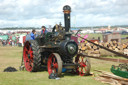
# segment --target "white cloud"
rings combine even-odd
[[[42,25],[53,25],[60,22],[63,24],[63,14],[62,10],[64,5],[70,5],[72,9],[71,18],[71,25],[74,26],[86,26],[105,25],[120,25],[127,24],[128,20],[128,4],[127,6],[128,0],[0,0],[0,27],[12,27],[17,26],[22,27],[29,26],[39,27]]]

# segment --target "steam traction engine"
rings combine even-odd
[[[47,68],[49,75],[52,73],[57,73],[59,76],[62,72],[62,70],[63,68],[71,70],[78,74],[82,76],[85,75],[89,74],[90,68],[90,63],[88,58],[84,56],[79,56],[81,55],[77,54],[78,50],[78,46],[76,42],[73,40],[71,40],[72,33],[70,33],[70,14],[71,10],[70,6],[67,5],[63,7],[64,17],[65,23],[65,27],[63,27],[60,25],[55,25],[53,28],[52,32],[49,32],[45,35],[40,35],[34,40],[29,40],[24,43],[23,54],[23,59],[26,70],[31,72],[35,72],[40,70],[42,66],[47,66]]]

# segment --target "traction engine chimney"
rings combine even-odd
[[[69,5],[65,5],[63,8],[64,16],[65,27],[65,31],[68,32],[69,32],[70,26],[70,17],[71,7]]]

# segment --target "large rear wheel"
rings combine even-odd
[[[57,75],[61,75],[62,69],[62,61],[59,55],[60,54],[54,53],[53,53],[49,56],[48,60],[47,65],[49,75],[52,73],[57,73]]]
[[[41,56],[40,49],[37,42],[34,40],[29,40],[31,41],[26,41],[24,45],[23,52],[23,59],[26,70],[30,72],[35,72],[40,70],[41,64]]]

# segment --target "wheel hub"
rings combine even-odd
[[[30,59],[30,54],[27,55],[28,59]]]
[[[82,62],[80,63],[80,67],[86,67],[86,64]]]
[[[53,53],[49,56],[47,66],[48,67],[48,71],[49,75],[52,73],[58,73],[56,74],[60,75],[62,71],[62,61],[60,57],[57,53]]]
[[[88,75],[90,71],[90,66],[89,59],[83,55],[78,54],[75,59],[75,63],[78,63],[79,64],[77,68],[76,67],[76,72],[81,76]]]

